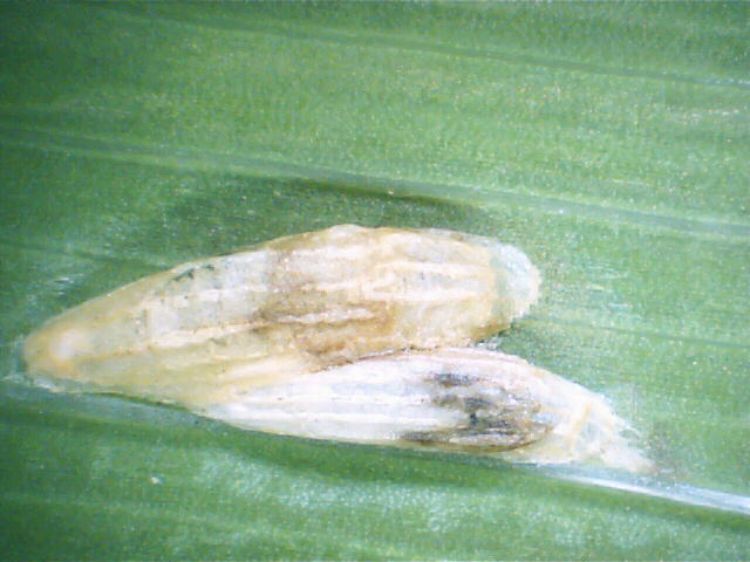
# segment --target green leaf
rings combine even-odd
[[[750,327],[750,11],[745,3],[530,4],[444,3],[63,4],[7,3],[0,5],[0,338],[0,448],[0,549],[6,559],[540,559],[741,559],[750,556]],[[637,438],[661,470],[655,479],[511,466],[483,458],[306,441],[239,431],[172,408],[111,397],[53,394],[26,381],[18,350],[24,336],[48,316],[168,265],[283,235],[344,223],[444,227],[493,236],[524,248],[544,274],[544,296],[531,314],[498,339],[503,349],[604,394],[640,432]]]

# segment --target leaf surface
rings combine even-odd
[[[7,4],[0,6],[0,293],[3,379],[0,383],[0,547],[8,559],[603,559],[741,559],[750,556],[750,327],[750,33],[748,4],[307,4]],[[26,383],[17,350],[25,334],[57,312],[159,269],[275,237],[341,223],[452,228],[496,237],[523,248],[544,273],[543,298],[527,317],[495,341],[505,350],[602,393],[639,431],[638,439],[661,469],[656,488],[614,490],[564,478],[566,474],[504,464],[486,459],[307,441],[243,432],[166,407],[101,396],[55,395]],[[723,510],[696,505],[693,489],[708,491]],[[619,474],[605,474],[607,480],[629,488]]]

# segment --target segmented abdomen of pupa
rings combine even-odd
[[[401,349],[464,345],[506,328],[513,319],[523,314],[538,295],[539,274],[522,251],[490,239],[448,231],[383,228],[371,229],[345,225],[274,240],[237,253],[190,262],[145,278],[60,314],[28,337],[24,355],[32,374],[83,383],[104,390],[197,406],[220,403],[285,376],[308,373],[369,355]]]

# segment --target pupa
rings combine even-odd
[[[194,261],[145,278],[77,306],[49,321],[26,339],[24,354],[30,373],[87,385],[102,390],[197,407],[229,400],[254,387],[288,376],[313,372],[375,354],[403,350],[467,345],[508,327],[513,319],[521,316],[538,297],[539,272],[519,249],[485,238],[451,231],[343,226],[276,239],[236,253]]]
[[[621,435],[628,428],[600,396],[515,357],[466,347],[507,327],[537,300],[541,275],[521,250],[488,238],[438,229],[365,228],[346,225],[280,238],[231,254],[194,261],[150,276],[71,309],[47,322],[25,340],[24,354],[30,375],[58,387],[115,393],[181,405],[197,413],[248,429],[313,438],[497,455],[518,462],[555,463],[590,460],[637,472],[648,463]]]
[[[365,359],[317,373],[301,375],[249,391],[235,401],[209,407],[203,414],[245,429],[320,439],[495,455],[509,461],[545,464],[554,464],[586,461],[635,472],[647,471],[652,464],[624,436],[630,429],[627,423],[616,415],[603,397],[575,383],[532,365],[518,357],[491,350],[464,348],[442,348],[437,350],[404,352]]]

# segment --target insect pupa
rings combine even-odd
[[[288,376],[313,372],[375,354],[413,348],[420,349],[466,345],[508,327],[513,319],[522,315],[537,298],[540,276],[528,258],[517,248],[486,238],[451,231],[343,226],[281,238],[229,255],[190,262],[140,280],[74,308],[49,321],[26,339],[24,354],[30,373],[61,381],[80,383],[97,389],[194,407],[226,402],[255,387]]]
[[[561,377],[533,366],[518,357],[488,350],[444,348],[425,352],[405,352],[365,359],[318,373],[298,376],[250,391],[237,400],[208,408],[203,414],[243,428],[312,438],[495,455],[509,461],[545,464],[587,461],[636,472],[647,470],[651,463],[622,436],[629,429],[627,423],[616,415],[603,397]]]

